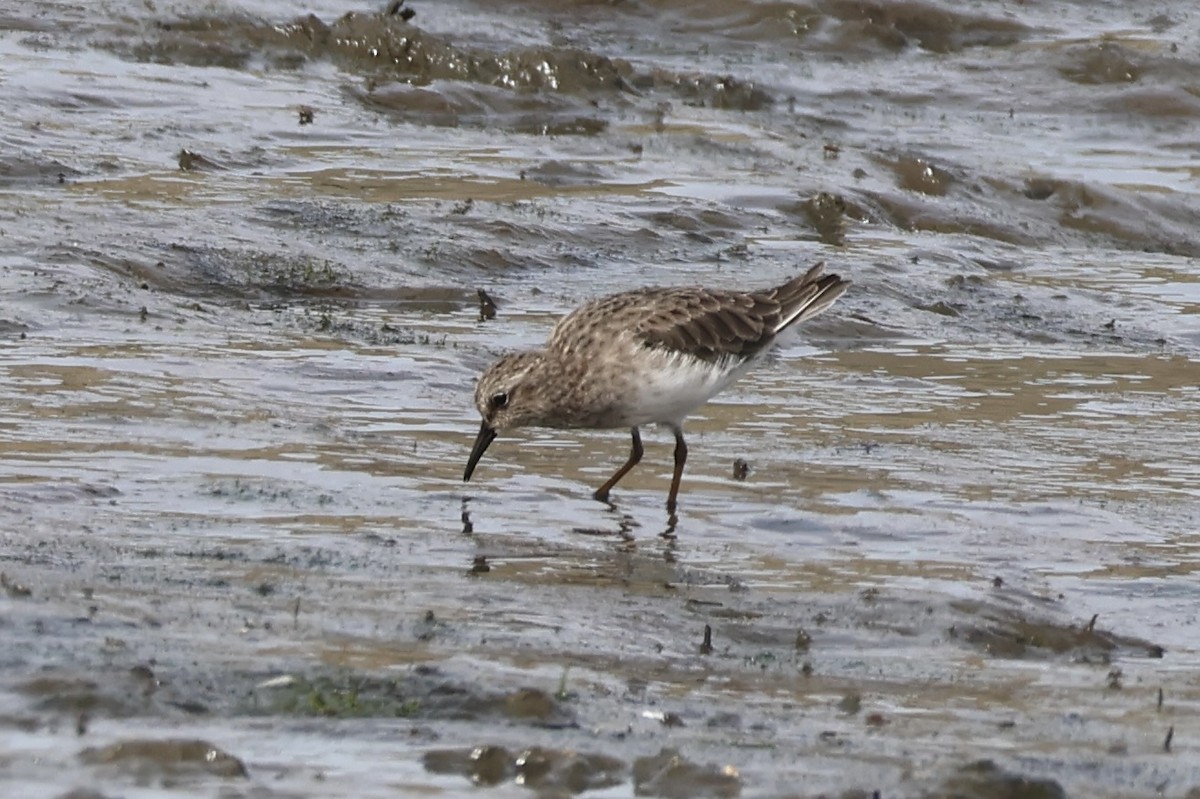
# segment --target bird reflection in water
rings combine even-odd
[[[571,532],[575,534],[599,537],[615,536],[628,544],[633,544],[636,540],[635,533],[641,526],[630,513],[621,511],[612,501],[607,501],[608,511],[616,517],[617,529],[596,527],[572,527]],[[469,506],[470,497],[463,496],[461,500],[462,535],[474,535],[474,527]],[[676,513],[672,512],[668,516],[666,526],[658,537],[674,541],[679,518]],[[665,553],[668,560],[673,560],[673,545]]]

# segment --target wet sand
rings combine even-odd
[[[286,11],[273,4],[0,4],[0,580],[0,786],[10,796],[455,796],[484,787],[493,796],[1193,796],[1200,788],[1200,579],[1200,315],[1196,12],[1180,2],[1149,15],[1121,4],[717,3],[540,4],[481,1],[408,6],[414,17],[328,3]],[[662,509],[671,470],[670,435],[647,431],[645,459],[603,506],[589,495],[627,455],[627,434],[531,430],[496,440],[469,485],[460,480],[474,430],[473,378],[500,351],[538,345],[557,317],[598,294],[648,284],[773,285],[819,259],[855,282],[849,294],[688,424],[691,452],[674,525]],[[496,318],[481,319],[478,289],[496,299]]]

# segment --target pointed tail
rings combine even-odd
[[[781,321],[774,332],[778,333],[792,325],[814,317],[826,310],[845,292],[851,282],[835,274],[821,275],[824,266],[824,262],[819,262],[802,275],[774,288],[768,293],[781,305]]]

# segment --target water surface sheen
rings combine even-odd
[[[1200,20],[1192,4],[661,0],[614,3],[476,0],[367,6],[241,2],[0,3],[0,661],[0,786],[10,796],[456,796],[472,790],[492,796],[1194,796],[1200,789],[1200,533],[1200,172]],[[626,456],[629,434],[531,430],[500,437],[466,486],[460,478],[476,425],[472,380],[502,350],[538,346],[558,316],[600,293],[651,284],[774,285],[820,259],[854,283],[848,295],[688,423],[691,452],[676,522],[662,508],[671,472],[671,437],[647,430],[645,459],[603,506],[588,497]],[[481,320],[477,289],[496,300],[496,318]]]

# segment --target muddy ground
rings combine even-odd
[[[1020,3],[501,2],[480,0],[349,7],[327,0],[302,8],[263,2],[62,4],[0,1],[0,604],[0,783],[6,796],[55,797],[595,796],[730,797],[1195,797],[1200,794],[1200,270],[1199,137],[1200,18],[1190,4]],[[604,506],[589,494],[627,455],[627,434],[532,430],[497,440],[467,486],[460,479],[476,424],[472,380],[500,351],[537,345],[560,314],[603,292],[648,284],[773,285],[819,259],[855,283],[840,303],[688,423],[691,451],[676,522],[665,516],[671,437],[648,431],[646,458]],[[494,319],[480,313],[478,289],[496,300]]]

